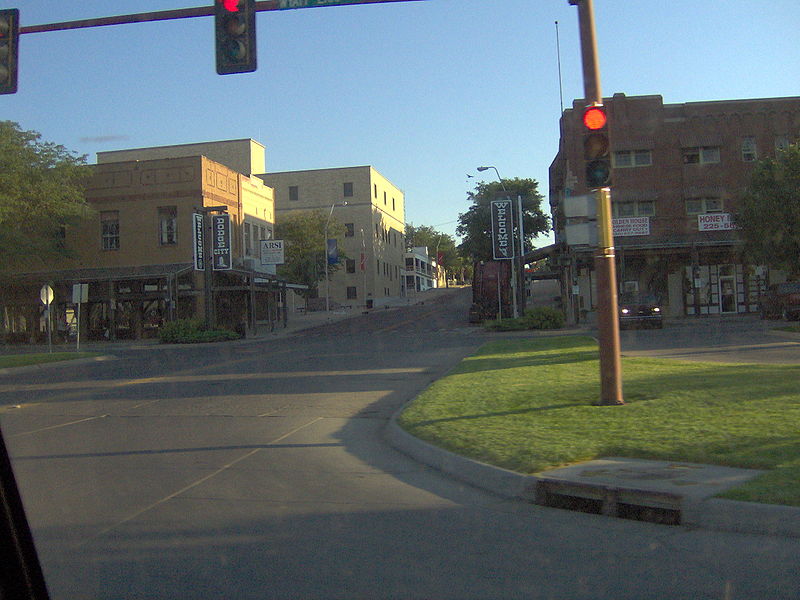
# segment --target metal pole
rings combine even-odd
[[[594,258],[597,281],[598,304],[597,308],[601,387],[600,405],[621,405],[625,403],[622,395],[621,351],[619,335],[618,309],[615,255],[611,217],[611,197],[609,188],[603,188],[595,191],[598,217],[598,247]],[[602,104],[599,64],[595,32],[593,0],[569,0],[570,5],[577,5],[578,9],[585,100],[587,104],[596,103]]]

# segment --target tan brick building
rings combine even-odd
[[[370,300],[379,305],[382,299],[404,295],[405,212],[403,192],[371,166],[351,167],[269,173],[258,175],[268,185],[274,189],[277,220],[292,212],[318,210],[329,216],[333,205],[332,218],[344,225],[346,230],[341,250],[348,258],[330,278],[330,301],[343,305],[362,306]],[[325,282],[320,284],[320,298],[325,296]]]
[[[800,139],[800,97],[664,104],[660,95],[632,97],[617,94],[603,101],[608,111],[613,170],[612,207],[620,292],[650,292],[659,295],[665,303],[668,316],[737,314],[757,311],[758,296],[766,284],[783,279],[783,273],[771,272],[764,266],[747,264],[733,222],[739,197],[746,188],[755,162]],[[596,243],[591,204],[585,187],[582,130],[583,100],[577,100],[562,114],[559,150],[550,168],[550,201],[557,241],[562,249],[553,260],[563,268],[562,290],[571,317],[591,317],[597,298],[593,264],[593,247]]]
[[[244,332],[255,328],[258,322],[278,319],[277,305],[285,298],[286,287],[256,261],[259,239],[270,238],[274,229],[274,201],[271,189],[256,177],[252,178],[205,156],[190,154],[199,150],[214,153],[213,144],[146,149],[102,154],[87,190],[87,201],[93,211],[80,226],[65,232],[65,245],[72,254],[53,263],[47,271],[19,274],[3,290],[5,325],[11,332],[40,332],[39,288],[48,281],[56,291],[55,310],[59,323],[71,320],[75,312],[71,292],[74,283],[89,283],[89,302],[83,306],[82,328],[89,338],[146,337],[153,334],[161,322],[180,317],[206,317],[206,273],[195,269],[195,243],[194,214],[204,207],[223,207],[231,219],[231,269],[211,272],[212,319],[218,324]],[[253,140],[221,143],[221,149],[228,151],[249,169],[243,158]],[[218,151],[217,155],[235,164]]]

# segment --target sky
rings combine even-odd
[[[577,9],[566,0],[421,0],[405,2],[268,11],[257,14],[258,70],[254,73],[219,76],[215,69],[213,18],[207,17],[21,35],[18,93],[0,97],[0,119],[14,121],[94,162],[99,151],[252,137],[267,147],[267,172],[365,165],[371,165],[405,193],[407,224],[428,225],[455,237],[458,216],[469,208],[467,196],[478,181],[493,181],[495,170],[476,172],[478,166],[494,166],[503,178],[534,178],[539,184],[547,213],[548,169],[557,152],[560,110],[583,96]],[[602,94],[661,95],[666,103],[800,95],[799,0],[594,0]],[[0,0],[0,8],[19,8],[22,26],[209,5],[211,0]],[[551,244],[552,236],[540,236],[535,246]]]

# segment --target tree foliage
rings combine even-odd
[[[3,259],[0,263],[0,271],[28,267],[39,268],[46,267],[48,258],[66,253],[63,244],[63,230],[88,215],[89,210],[85,200],[84,190],[91,172],[85,161],[85,157],[76,155],[60,145],[42,141],[39,132],[22,130],[18,124],[10,121],[0,121],[0,245],[3,249]]]
[[[306,299],[317,297],[319,283],[325,279],[325,266],[327,258],[325,236],[325,225],[329,215],[320,210],[288,213],[276,225],[276,239],[282,239],[285,243],[285,264],[278,267],[278,275],[290,282],[308,286],[308,290],[299,291],[300,295]],[[328,226],[328,237],[340,240],[344,234],[344,226],[336,221],[333,217]],[[339,269],[341,262],[347,258],[342,251],[341,241],[339,241],[339,264],[329,265],[327,273],[332,274]]]
[[[764,158],[756,165],[748,189],[740,201],[735,220],[745,244],[745,250],[752,261],[786,271],[791,279],[800,278],[800,145],[795,144],[780,152],[776,158]]]
[[[493,256],[490,203],[500,196],[509,196],[516,202],[518,196],[522,198],[523,214],[523,230],[525,241],[525,251],[532,249],[532,241],[540,234],[547,233],[550,229],[550,219],[541,209],[543,197],[538,191],[538,183],[532,179],[513,178],[491,183],[481,182],[477,183],[474,191],[468,193],[468,200],[472,203],[467,212],[460,215],[457,233],[463,240],[459,247],[462,256],[469,257],[472,261],[491,260]],[[514,234],[518,240],[518,224],[514,218]]]

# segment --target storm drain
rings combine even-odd
[[[552,479],[538,479],[533,489],[532,499],[535,504],[549,507],[576,511],[668,525],[681,525],[681,496],[671,493],[579,483]]]

